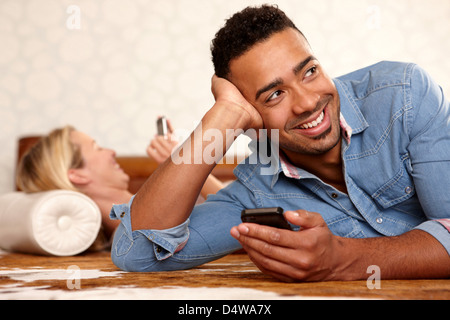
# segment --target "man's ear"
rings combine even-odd
[[[83,169],[69,169],[68,173],[68,177],[72,184],[73,183],[75,185],[84,185],[88,184],[91,180],[90,179]]]

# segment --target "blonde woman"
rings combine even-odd
[[[100,147],[93,138],[71,126],[53,130],[48,135],[42,137],[22,158],[19,164],[16,177],[17,187],[26,192],[36,192],[63,189],[77,191],[89,196],[98,206],[102,214],[102,224],[104,232],[109,240],[119,222],[108,218],[112,205],[119,203],[128,203],[132,196],[128,190],[129,176],[124,172],[116,161],[116,154],[113,150]],[[147,150],[149,156],[159,163],[165,161],[171,154],[164,151],[175,146],[173,142],[155,137],[150,144],[152,151]],[[215,193],[223,187],[222,183],[216,178],[211,175],[204,187],[202,194],[206,199],[206,194]]]
[[[108,239],[119,223],[108,218],[113,203],[128,202],[132,196],[128,189],[129,176],[121,169],[115,159],[115,151],[99,147],[94,139],[70,126],[59,129],[56,129],[46,136],[42,137],[22,158],[18,167],[16,181],[19,188],[26,192],[36,192],[62,189],[78,191],[90,197],[98,206],[102,214],[103,229]]]

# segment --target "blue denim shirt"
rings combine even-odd
[[[195,207],[190,217],[185,223],[168,230],[131,230],[130,203],[114,206],[111,211],[111,219],[120,219],[121,223],[115,234],[111,253],[113,262],[121,269],[132,271],[152,271],[175,270],[190,268],[221,257],[239,249],[240,245],[229,233],[231,228],[239,224],[241,211],[246,208],[272,207],[279,206],[287,210],[303,209],[320,213],[333,233],[338,236],[358,238],[399,235],[415,228],[423,230],[431,234],[450,252],[450,107],[441,90],[425,72],[416,65],[393,62],[382,62],[340,77],[334,80],[340,97],[341,113],[348,130],[343,136],[342,153],[348,195],[323,182],[311,173],[281,161],[274,175],[261,174],[261,169],[271,165],[260,162],[252,165],[246,160],[234,170],[237,180],[216,194],[209,196],[206,202]]]

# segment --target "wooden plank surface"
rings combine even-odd
[[[124,273],[112,264],[108,252],[87,253],[72,257],[48,257],[14,253],[0,252],[0,300],[21,299],[208,299],[322,299],[354,299],[450,299],[450,280],[381,280],[381,289],[369,289],[365,281],[297,283],[283,283],[261,273],[248,258],[245,254],[233,254],[218,260],[190,270],[158,273]]]

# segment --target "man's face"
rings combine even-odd
[[[270,136],[271,129],[279,129],[279,138],[280,148],[290,155],[297,153],[314,155],[326,152],[336,146],[340,139],[340,116],[339,97],[333,81],[326,74],[313,54],[311,49],[305,38],[295,29],[289,28],[271,36],[268,40],[257,44],[241,56],[231,61],[230,66],[230,80],[241,92],[244,96],[259,112],[264,122],[264,126]]]

